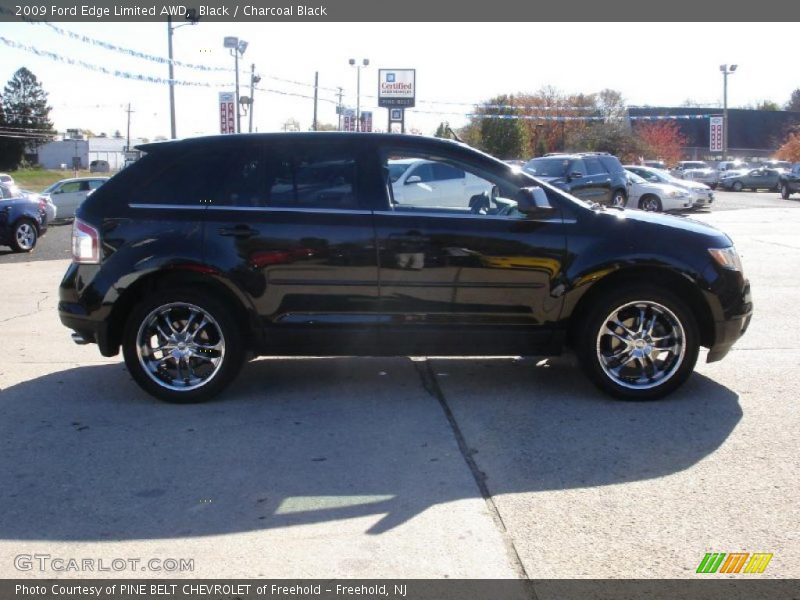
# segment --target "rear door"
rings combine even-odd
[[[221,174],[222,187],[206,213],[205,260],[233,280],[249,299],[263,329],[266,352],[276,351],[293,354],[364,353],[374,348],[376,340],[376,306],[378,299],[378,270],[371,210],[362,202],[363,163],[360,151],[346,139],[323,143],[288,138],[280,141],[252,142],[232,149]]]
[[[609,204],[611,200],[611,175],[603,165],[599,158],[595,156],[588,156],[583,159],[587,174],[585,178],[586,184],[586,199],[603,204]]]

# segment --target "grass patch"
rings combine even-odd
[[[62,179],[74,177],[74,171],[70,169],[64,170],[28,169],[21,169],[16,171],[12,171],[7,173],[14,178],[15,182],[20,188],[36,192],[40,192],[50,185]],[[77,177],[86,177],[95,175],[104,176],[111,175],[107,173],[92,174],[87,170],[79,170]]]

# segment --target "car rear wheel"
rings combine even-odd
[[[624,191],[620,190],[615,190],[613,194],[612,193],[611,204],[612,206],[621,208],[625,206],[627,201],[627,197]]]
[[[790,196],[790,191],[788,185],[785,183],[783,183],[780,188],[781,196],[783,199],[788,200]]]
[[[743,188],[743,186],[741,182],[737,181],[733,183],[732,187],[733,191],[737,192],[741,192]]]
[[[160,292],[148,297],[134,308],[126,323],[123,339],[123,353],[127,367],[134,379],[145,391],[162,400],[174,403],[191,403],[209,400],[224,389],[238,373],[244,358],[242,332],[231,316],[231,309],[215,298],[189,289],[175,289]]]
[[[628,400],[648,400],[660,398],[675,390],[687,380],[695,366],[699,349],[697,326],[694,316],[686,304],[676,296],[660,288],[647,285],[636,285],[624,290],[614,290],[593,302],[579,329],[576,348],[580,361],[589,378],[602,390],[617,398]]]
[[[640,199],[639,206],[641,210],[652,212],[662,212],[662,204],[659,198],[653,195],[647,195]]]
[[[14,251],[24,253],[31,252],[35,247],[38,240],[38,232],[35,223],[28,219],[22,219],[15,224],[12,234],[11,241],[11,246]]]

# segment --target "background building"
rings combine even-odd
[[[125,163],[125,148],[127,144],[127,139],[123,137],[107,137],[103,136],[89,137],[68,133],[63,139],[50,142],[41,146],[37,150],[37,161],[40,166],[47,169],[73,168],[73,159],[77,159],[79,163],[77,168],[87,169],[93,160],[104,160],[108,162],[111,170],[117,170],[123,167]],[[131,138],[131,147],[144,143],[143,139]]]

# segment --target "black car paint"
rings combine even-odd
[[[138,203],[130,190],[136,165],[112,179],[82,204],[77,217],[100,230],[102,265],[70,265],[61,284],[59,310],[62,323],[99,345],[104,356],[119,352],[121,324],[134,301],[159,280],[211,287],[241,305],[250,347],[255,353],[298,355],[392,355],[450,353],[464,355],[557,354],[565,342],[569,325],[596,289],[615,285],[631,274],[649,281],[661,278],[675,290],[687,294],[701,324],[703,345],[713,348],[708,360],[721,359],[747,326],[752,309],[748,283],[739,272],[725,270],[713,261],[707,250],[732,245],[725,234],[697,221],[636,211],[595,209],[543,183],[552,207],[518,217],[408,214],[392,209],[378,159],[382,146],[417,148],[459,160],[525,187],[541,182],[469,147],[447,141],[397,134],[267,134],[203,138],[146,146],[145,151],[160,158],[218,144],[263,143],[290,140],[351,144],[360,151],[359,207],[348,210],[254,208],[196,205],[178,208]],[[413,268],[403,257],[415,256]]]

